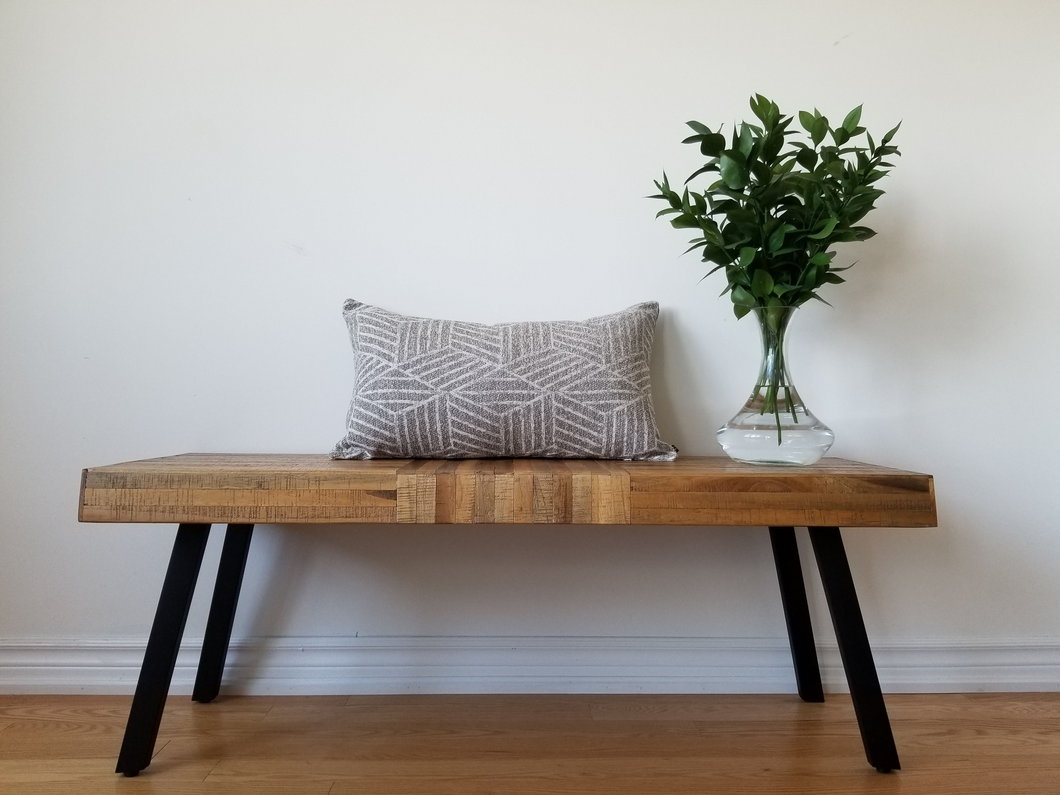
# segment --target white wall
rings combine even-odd
[[[797,381],[811,408],[837,431],[836,454],[935,474],[940,528],[846,532],[866,619],[889,687],[1056,687],[1060,669],[1057,365],[1057,253],[1060,6],[1039,2],[192,2],[7,2],[0,12],[0,688],[127,688],[152,616],[173,533],[170,527],[77,525],[75,507],[81,467],[186,451],[326,451],[342,431],[352,364],[339,306],[349,296],[407,313],[487,321],[586,317],[652,298],[663,305],[653,372],[661,430],[687,454],[719,454],[713,431],[744,401],[758,362],[754,327],[734,321],[717,277],[697,286],[702,267],[644,197],[664,166],[675,179],[695,167],[696,154],[679,143],[689,117],[713,123],[748,117],[747,95],[761,90],[790,112],[815,105],[833,117],[864,101],[864,123],[881,132],[902,118],[902,158],[871,221],[879,236],[842,254],[861,261],[848,282],[799,317],[792,349]],[[792,682],[783,650],[783,621],[765,532],[719,529],[261,528],[255,540],[235,634],[250,660],[269,643],[315,653],[319,669],[357,671],[341,651],[385,647],[375,689],[786,689]],[[236,670],[235,683],[251,689],[371,689],[355,676],[299,677],[297,666],[269,684],[260,664]],[[521,644],[538,657],[494,671],[483,661]],[[188,625],[190,643],[203,632],[208,593],[201,588]],[[832,638],[815,578],[811,597],[823,646]],[[920,678],[901,679],[923,654],[935,660]],[[211,578],[221,535],[215,532],[202,578]],[[730,669],[696,669],[730,649]]]

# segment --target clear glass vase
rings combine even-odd
[[[718,439],[725,452],[735,460],[757,464],[777,464],[808,465],[817,462],[831,446],[834,440],[834,433],[807,410],[793,383],[787,363],[786,343],[790,322],[797,309],[783,306],[752,309],[758,322],[762,344],[762,363],[754,390],[743,408],[717,432]]]

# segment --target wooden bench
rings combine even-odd
[[[799,694],[806,702],[824,699],[794,527],[808,526],[869,764],[884,772],[900,768],[899,761],[839,527],[929,527],[937,525],[932,476],[830,458],[810,467],[750,466],[719,457],[684,457],[672,462],[640,462],[530,459],[333,461],[321,455],[257,455],[189,454],[88,469],[82,475],[79,520],[86,522],[174,523],[179,525],[117,763],[117,772],[134,777],[150,763],[188,611],[212,523],[228,524],[192,698],[210,703],[218,694],[254,524],[342,523],[691,525],[769,527]]]

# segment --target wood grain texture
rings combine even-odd
[[[78,518],[86,522],[178,523],[183,522],[237,523],[586,524],[765,526],[923,527],[937,524],[932,476],[837,459],[826,459],[811,467],[751,466],[720,457],[685,457],[672,462],[641,462],[534,459],[333,461],[322,455],[262,455],[188,454],[87,469],[83,474]]]
[[[136,779],[123,779],[113,773],[113,756],[119,744],[129,697],[33,696],[0,697],[0,792],[39,795],[154,792],[160,795],[218,795],[226,793],[486,795],[496,793],[658,795],[715,792],[737,795],[841,795],[901,792],[905,795],[1054,795],[1060,791],[1060,694],[889,695],[888,705],[903,758],[903,771],[884,776],[866,767],[850,700],[841,697],[810,705],[794,696],[493,695],[222,698],[209,706],[175,700],[167,710],[153,764]]]

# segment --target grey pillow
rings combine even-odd
[[[578,322],[523,322],[492,325],[408,317],[349,299],[343,307],[355,356],[355,383],[345,434],[330,455],[340,459],[526,457],[674,460],[678,450],[659,439],[651,400],[649,360],[659,308],[656,302],[639,304],[617,313]]]

